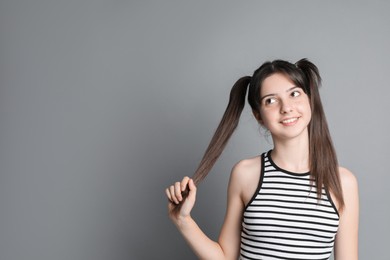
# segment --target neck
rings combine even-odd
[[[300,173],[308,172],[310,168],[309,157],[309,140],[308,135],[301,137],[288,140],[274,140],[274,148],[272,152],[272,158],[276,164],[280,167],[289,171]]]

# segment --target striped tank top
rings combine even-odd
[[[323,187],[321,200],[317,200],[316,186],[310,183],[310,173],[298,174],[281,169],[273,162],[269,152],[262,154],[262,166],[261,175],[258,187],[254,195],[244,210],[242,226],[241,239],[240,259],[261,259],[265,260],[276,259],[329,259],[332,251],[339,223],[339,214],[328,192]]]

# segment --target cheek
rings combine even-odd
[[[294,102],[296,108],[302,111],[308,112],[306,111],[311,111],[311,108],[310,103],[308,99],[309,98],[303,98],[299,100],[296,100],[295,104]]]
[[[309,120],[310,121],[312,113],[310,105],[308,102],[302,102],[298,104],[297,103],[297,107],[299,107],[299,110],[306,115]]]

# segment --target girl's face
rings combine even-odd
[[[265,79],[262,84],[260,96],[260,112],[258,120],[263,125],[270,131],[274,140],[277,139],[283,140],[299,137],[304,137],[308,136],[308,131],[307,127],[311,119],[311,111],[309,98],[301,88],[297,86],[283,74],[275,73]]]

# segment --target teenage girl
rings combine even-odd
[[[265,63],[256,70],[252,77],[244,77],[238,80],[232,88],[228,107],[193,178],[186,177],[165,190],[169,200],[168,209],[170,217],[197,256],[202,259],[328,259],[334,247],[334,256],[336,260],[358,260],[358,217],[359,211],[358,188],[356,179],[350,171],[339,166],[326,121],[318,90],[321,80],[317,67],[305,58],[294,64],[280,60]],[[190,214],[195,202],[196,194],[196,184],[205,177],[221,153],[226,143],[236,127],[245,102],[246,93],[248,88],[248,100],[257,121],[271,133],[274,147],[261,155],[240,161],[233,167],[229,181],[226,216],[217,242],[207,237],[192,218]]]

